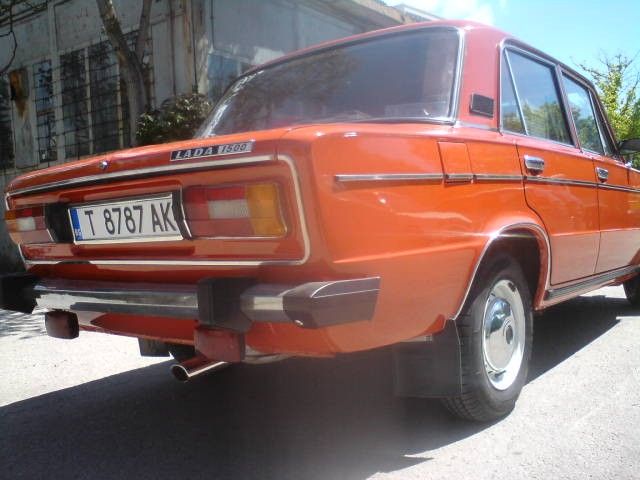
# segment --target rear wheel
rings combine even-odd
[[[527,283],[517,262],[509,255],[499,255],[491,259],[481,267],[464,311],[457,321],[461,345],[462,379],[462,394],[442,400],[446,407],[455,415],[464,419],[479,421],[490,421],[506,415],[512,410],[526,380],[531,351],[533,327],[531,297]]]

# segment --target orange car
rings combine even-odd
[[[52,337],[75,338],[80,329],[139,337],[141,354],[172,354],[182,362],[174,371],[182,380],[229,362],[262,362],[290,356],[327,356],[393,345],[397,392],[406,396],[442,397],[454,415],[484,421],[510,412],[525,382],[532,341],[532,312],[602,286],[623,282],[631,302],[639,302],[638,271],[640,173],[624,164],[621,150],[639,150],[638,139],[617,145],[591,83],[565,65],[493,28],[469,22],[436,21],[374,32],[304,50],[249,71],[231,86],[193,140],[115,152],[27,174],[13,180],[6,193],[6,224],[24,259],[27,273],[0,278],[0,307],[29,313],[36,305],[48,309],[45,326]]]

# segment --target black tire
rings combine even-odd
[[[457,320],[458,331],[461,343],[462,391],[460,395],[443,399],[444,404],[452,414],[462,419],[485,422],[500,418],[511,412],[527,378],[528,364],[531,354],[533,331],[533,320],[530,290],[518,263],[509,255],[501,254],[490,259],[481,266],[462,314]],[[502,373],[491,363],[501,363]],[[489,326],[485,330],[485,315]],[[511,343],[508,339],[511,331]]]
[[[626,298],[631,305],[635,307],[640,307],[640,276],[636,276],[624,282],[623,283]]]
[[[173,344],[171,343],[166,345],[170,353],[177,362],[182,362],[194,357],[196,355],[194,346],[181,344]]]

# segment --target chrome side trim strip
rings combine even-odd
[[[238,165],[244,165],[274,161],[275,155],[260,155],[256,156],[229,159],[215,160],[203,162],[196,162],[181,164],[174,164],[130,170],[119,172],[105,173],[75,178],[14,190],[7,193],[7,197],[46,191],[74,186],[78,186],[86,184],[101,183],[109,181],[130,179],[142,177],[150,175],[158,175],[192,171],[207,170]]]
[[[463,182],[475,181],[484,182],[522,182],[524,177],[520,175],[486,174],[473,174],[469,173],[451,174],[443,175],[445,174],[430,173],[426,174],[420,173],[408,173],[404,174],[338,174],[334,177],[336,182],[343,183],[394,182],[414,182],[418,183],[423,182],[440,182],[443,180],[454,182],[458,181]]]
[[[461,302],[456,312],[450,319],[455,320],[460,316],[476,279],[477,274],[487,252],[493,243],[498,239],[502,237],[511,230],[535,230],[544,241],[546,245],[546,259],[547,261],[544,288],[545,292],[548,288],[550,279],[551,261],[551,251],[550,242],[546,232],[542,227],[534,223],[517,223],[504,226],[498,230],[489,234],[490,238],[484,247],[476,263]]]
[[[454,128],[470,128],[482,130],[486,131],[499,132],[498,128],[493,127],[489,125],[478,123],[462,121],[459,120],[454,123]]]
[[[337,174],[334,178],[336,182],[341,183],[372,182],[439,182],[443,180],[444,174],[434,173],[381,173],[377,174],[373,174]]]
[[[598,188],[606,190],[610,190],[626,192],[631,193],[640,193],[640,189],[638,189],[630,187],[626,187],[617,185],[603,184],[598,184]]]
[[[474,179],[478,182],[522,182],[524,178],[522,175],[511,175],[489,174],[475,174]]]
[[[636,188],[617,185],[603,184],[594,182],[578,180],[558,179],[549,177],[529,176],[524,176],[525,180],[528,182],[542,184],[550,184],[570,186],[592,187],[600,189],[613,190],[634,193],[640,193],[640,188]]]
[[[455,173],[453,174],[445,174],[445,182],[450,183],[461,183],[472,182],[475,176],[471,173]]]
[[[536,183],[543,184],[549,184],[571,186],[591,187],[595,187],[600,186],[594,182],[578,180],[562,179],[547,177],[529,176],[529,175],[525,177],[526,182]]]
[[[566,286],[548,289],[545,294],[544,301],[552,301],[559,298],[565,297],[569,295],[583,293],[583,292],[598,288],[621,277],[635,273],[640,272],[640,266],[632,265],[593,276],[585,280]]]
[[[158,260],[104,259],[79,259],[57,260],[32,260],[24,259],[26,266],[39,265],[74,264],[109,265],[128,265],[179,266],[191,266],[236,267],[247,266],[280,265],[297,266],[307,262],[311,254],[311,248],[301,190],[299,177],[293,159],[286,155],[278,155],[277,159],[286,163],[290,169],[295,193],[295,199],[298,212],[298,220],[300,225],[304,252],[302,258],[294,260]],[[275,158],[269,155],[267,160],[260,161],[270,161]]]

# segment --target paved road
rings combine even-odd
[[[264,366],[238,366],[184,385],[173,381],[168,372],[169,361],[138,358],[136,340],[86,333],[73,342],[44,337],[40,316],[0,315],[0,478],[173,479],[420,479],[439,478],[462,479],[573,479],[640,478],[640,313],[626,305],[619,288],[608,288],[553,309],[536,320],[531,376],[515,410],[508,418],[487,426],[451,420],[437,402],[393,399],[387,351],[379,351],[327,360],[293,360]]]

